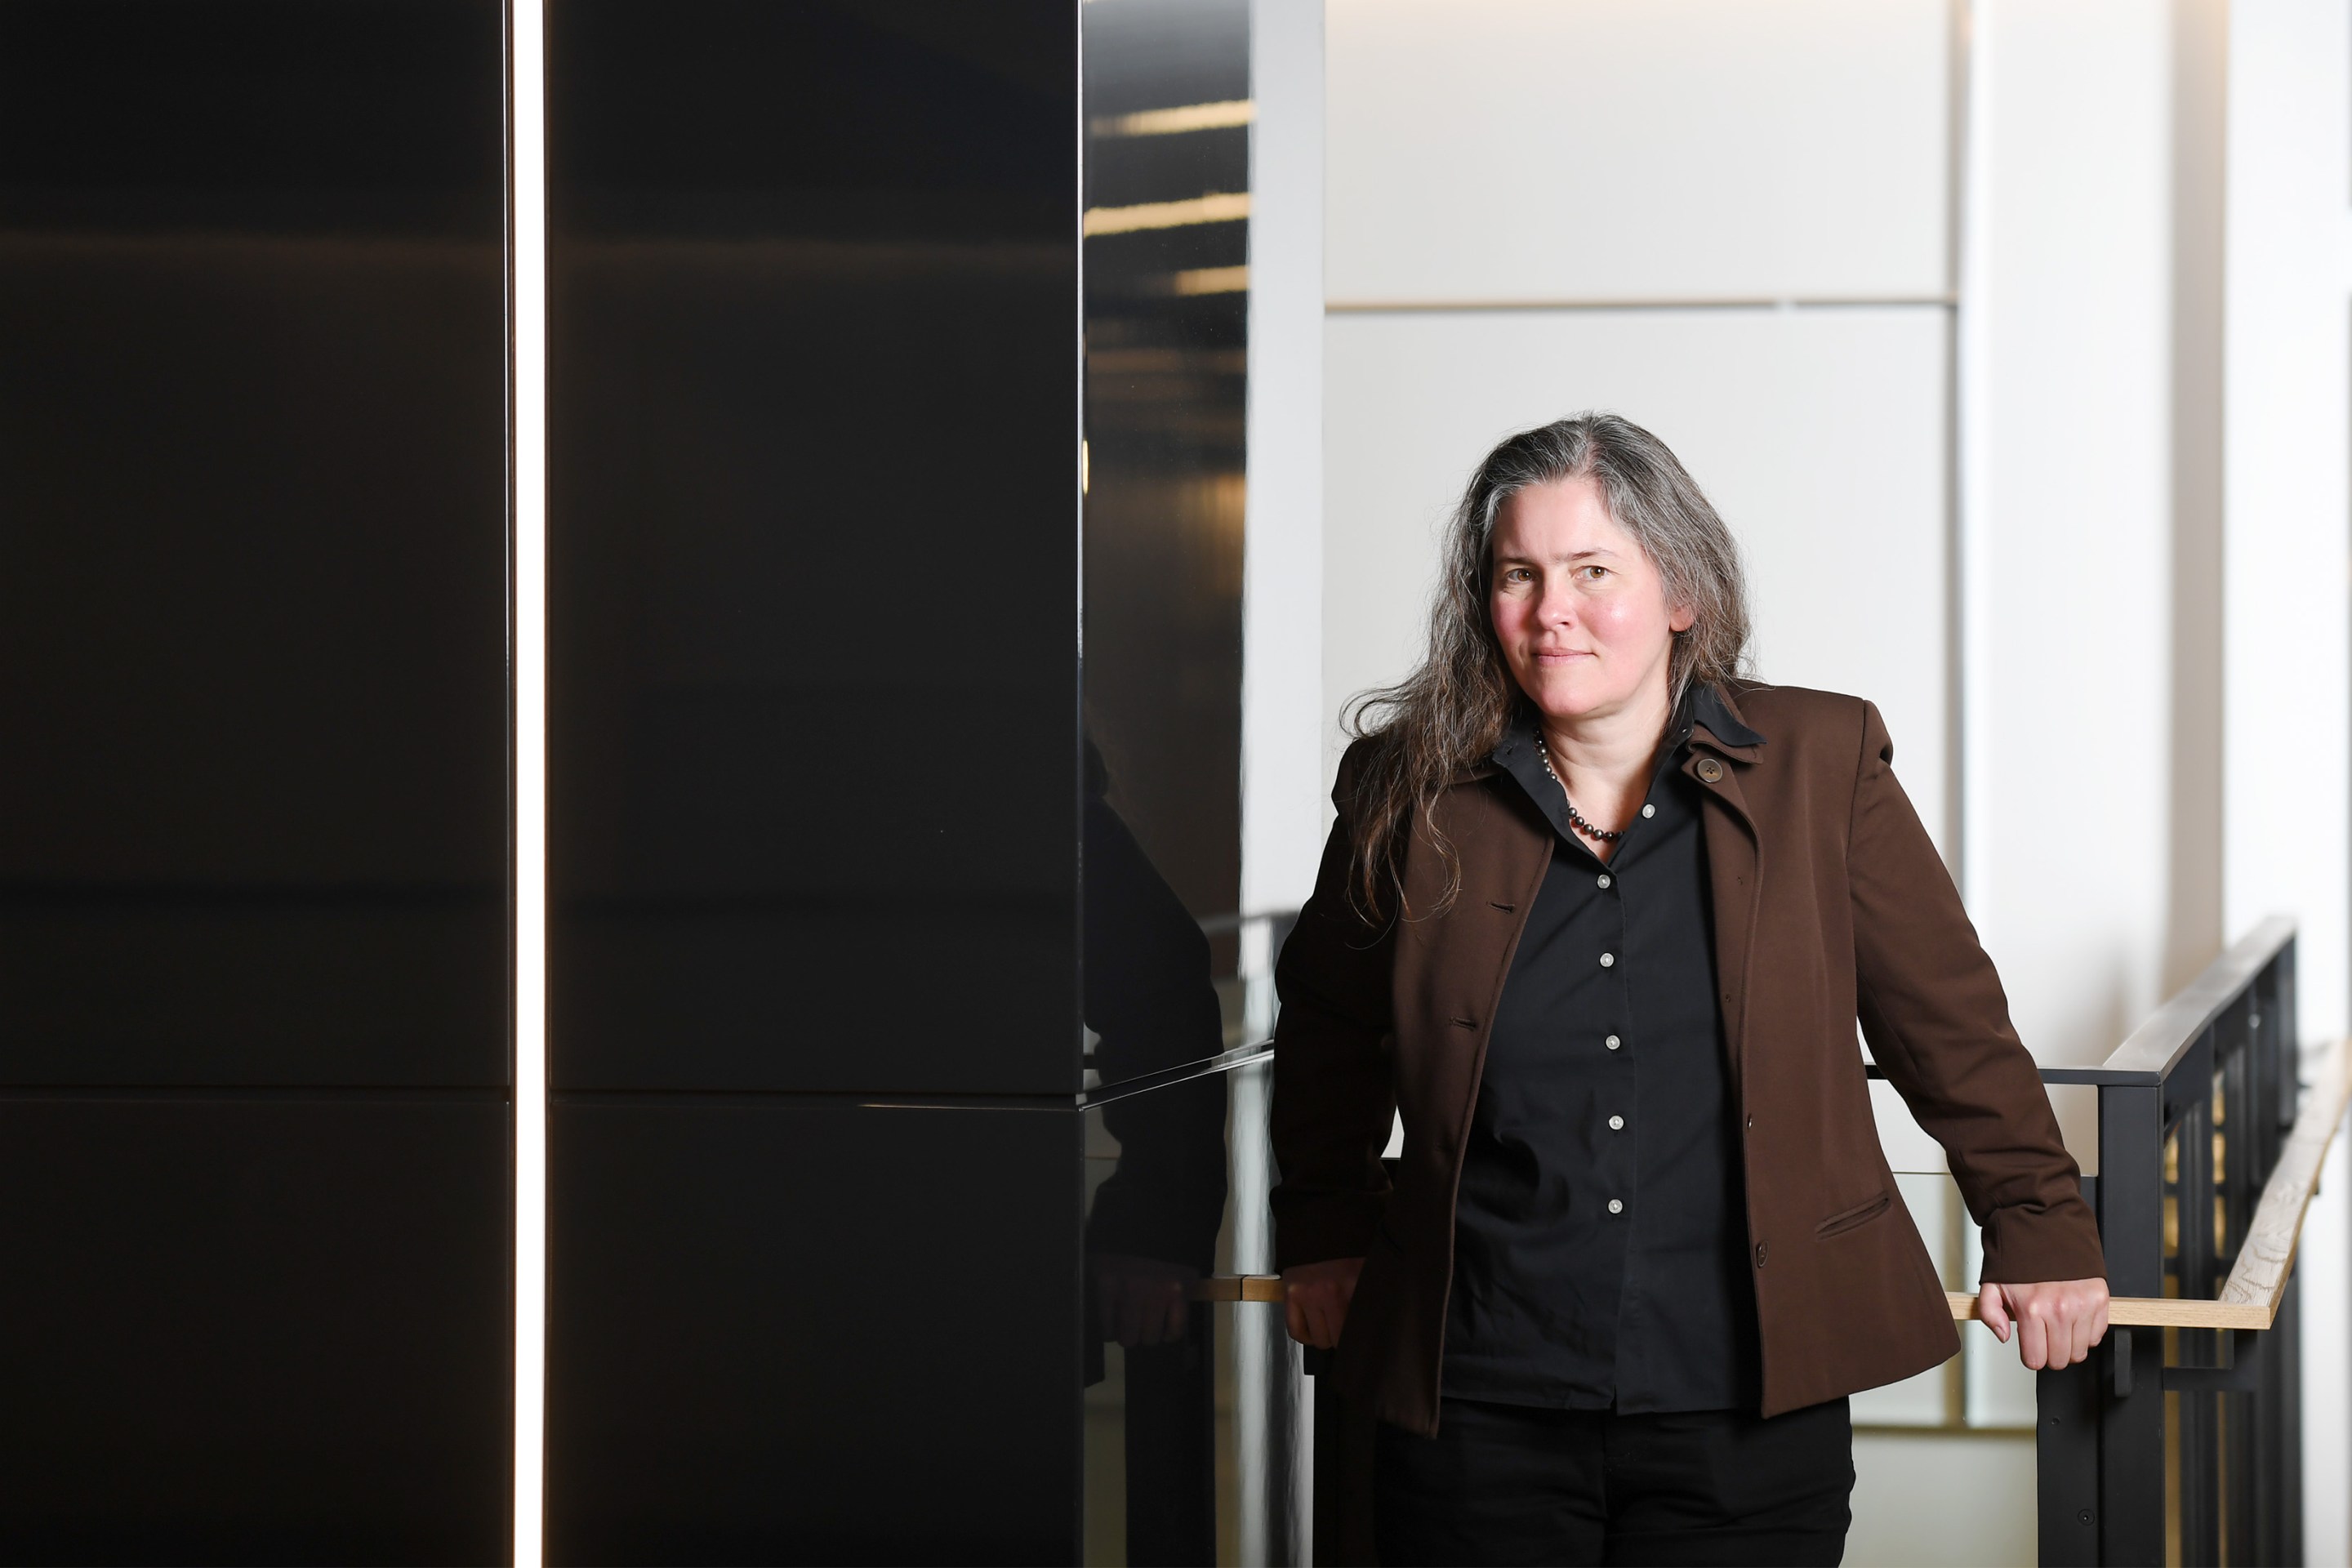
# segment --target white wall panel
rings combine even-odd
[[[2211,917],[2176,899],[2175,819],[2191,846],[2210,845],[2214,824],[2172,779],[2175,515],[2173,511],[2171,13],[2137,0],[1996,0],[1979,8],[1968,348],[1967,602],[1967,891],[1971,914],[2001,973],[2022,1039],[2043,1063],[2098,1062],[2163,999],[2170,926]],[[2079,1147],[2090,1127],[2067,1129]]]
[[[2345,715],[2352,710],[2352,606],[2347,605],[2352,412],[2346,369],[2352,357],[2352,219],[2345,195],[2352,186],[2352,18],[2340,0],[2237,0],[2229,8],[2225,610],[2225,908],[2232,933],[2273,911],[2298,918],[2298,996],[2304,1038],[2328,1039],[2352,1027],[2352,893],[2347,893],[2352,773]],[[2305,1562],[2342,1563],[2352,1552],[2352,1504],[2342,1479],[2352,1468],[2352,1408],[2347,1408],[2347,1300],[2352,1300],[2351,1211],[2340,1139],[2308,1215],[2297,1268],[2302,1286]]]
[[[1330,0],[1328,7],[1328,288],[1332,301],[1532,301],[1916,296],[1948,291],[1954,19],[1948,0]]]
[[[1328,714],[1353,691],[1399,679],[1418,654],[1439,526],[1474,464],[1505,434],[1591,407],[1611,408],[1651,428],[1677,451],[1742,541],[1754,589],[1758,670],[1767,680],[1857,692],[1879,702],[1897,743],[1897,772],[1948,854],[1948,313],[1933,306],[1828,310],[1628,310],[1334,316],[1327,328],[1324,691]],[[1328,779],[1339,755],[1336,726],[1325,758]]]
[[[1322,790],[1320,778],[1319,587],[1323,520],[1321,432],[1323,353],[1323,0],[1252,0],[1252,72],[1256,117],[1252,134],[1247,436],[1244,596],[1242,909],[1247,914],[1298,908],[1311,891],[1319,861]]]

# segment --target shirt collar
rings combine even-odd
[[[1565,815],[1565,799],[1559,785],[1552,783],[1538,743],[1538,725],[1532,707],[1521,703],[1490,757],[1494,764],[1513,776],[1566,838],[1580,844]],[[1677,763],[1695,738],[1711,731],[1720,739],[1716,723],[1746,738],[1748,743],[1760,744],[1763,738],[1748,730],[1719,703],[1709,709],[1705,702],[1714,689],[1698,688],[1687,692],[1669,720],[1665,744],[1661,747],[1653,773],[1653,783]]]
[[[1765,743],[1765,737],[1744,723],[1723,692],[1712,685],[1699,685],[1688,689],[1668,722],[1668,743],[1661,752],[1661,766],[1667,765],[1691,741],[1697,740],[1727,753],[1751,752]],[[1534,777],[1543,776],[1542,760],[1536,745],[1538,730],[1533,709],[1522,701],[1516,710],[1503,737],[1490,756],[1496,766],[1518,774],[1522,766],[1531,769]],[[1740,760],[1756,761],[1752,754]]]
[[[1687,699],[1694,726],[1693,738],[1740,762],[1757,762],[1756,750],[1764,744],[1766,738],[1745,723],[1725,692],[1712,685],[1696,687]]]

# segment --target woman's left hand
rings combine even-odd
[[[2109,1290],[2104,1279],[2093,1279],[2043,1283],[1981,1283],[1979,1300],[1979,1317],[2007,1344],[2013,1323],[2023,1364],[2032,1370],[2061,1368],[2084,1361],[2108,1328]]]

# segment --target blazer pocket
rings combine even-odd
[[[1891,1195],[1882,1193],[1865,1203],[1840,1212],[1822,1220],[1817,1227],[1817,1237],[1827,1238],[1854,1229],[1882,1215],[1891,1205]]]

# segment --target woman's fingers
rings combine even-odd
[[[2061,1368],[2084,1362],[2109,1328],[2109,1298],[2105,1279],[2092,1279],[2005,1285],[1988,1282],[1980,1286],[1979,1317],[2006,1342],[2013,1331],[2022,1363],[2031,1369]]]
[[[1294,1340],[1318,1349],[1336,1349],[1363,1262],[1362,1258],[1348,1258],[1295,1266],[1285,1270],[1286,1325]]]
[[[2078,1363],[2087,1360],[2097,1335],[2094,1311],[2086,1305],[2078,1309],[2073,1317],[2072,1327],[2073,1353],[2070,1364]]]
[[[1315,1331],[1314,1344],[1320,1349],[1328,1350],[1335,1347],[1338,1340],[1339,1314],[1335,1311],[1334,1292],[1329,1286],[1318,1287],[1310,1307],[1310,1320]]]
[[[1161,1319],[1161,1333],[1158,1342],[1172,1342],[1186,1338],[1190,1326],[1190,1301],[1181,1285],[1171,1285],[1169,1289],[1163,1305]]]
[[[1314,1348],[1329,1348],[1325,1332],[1325,1318],[1322,1288],[1310,1284],[1292,1284],[1286,1299],[1286,1316],[1291,1335],[1300,1343]]]
[[[1979,1300],[1979,1316],[2002,1343],[2007,1344],[2011,1338],[2011,1322],[2004,1292],[1999,1284],[1987,1283],[1980,1286]]]
[[[1118,1338],[1124,1348],[1135,1348],[1154,1342],[1151,1329],[1156,1319],[1158,1303],[1155,1296],[1146,1287],[1131,1282],[1121,1296]]]
[[[2035,1306],[2027,1306],[2015,1320],[2020,1350],[2024,1365],[2032,1370],[2042,1370],[2049,1364],[2050,1341],[2047,1323],[2041,1310]]]
[[[2108,1299],[2105,1289],[2093,1286],[2085,1286],[2075,1292],[2076,1362],[2087,1361],[2091,1352],[2104,1337],[2107,1328]]]

